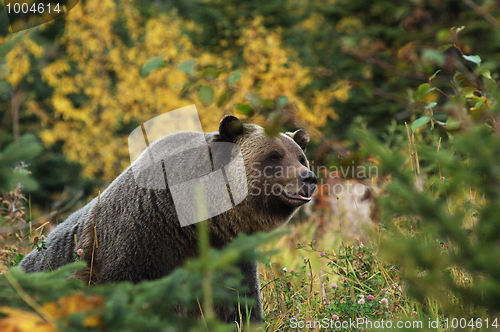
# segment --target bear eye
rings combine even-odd
[[[300,157],[299,155],[299,161],[302,165],[306,166],[307,163],[305,156],[301,155]]]
[[[272,162],[277,162],[282,160],[282,158],[280,154],[276,151],[272,151],[267,157],[268,160]]]

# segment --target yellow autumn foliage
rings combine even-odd
[[[14,88],[16,88],[24,77],[28,74],[31,68],[31,65],[29,57],[33,56],[37,58],[41,57],[43,53],[43,48],[31,39],[29,35],[27,35],[17,43],[14,46],[5,56],[5,66],[6,72],[2,75],[9,84]],[[7,41],[7,38],[0,38],[0,44]]]
[[[54,322],[61,319],[65,325],[63,320],[76,313],[86,313],[86,317],[84,318],[83,325],[88,328],[97,328],[102,327],[102,317],[99,313],[95,313],[96,310],[102,309],[104,302],[101,296],[90,296],[86,297],[81,293],[77,293],[58,299],[57,301],[44,304],[41,309],[42,315],[35,313],[19,309],[7,307],[0,307],[0,313],[8,316],[0,320],[0,331],[5,332],[57,332]]]
[[[194,22],[182,20],[174,13],[157,15],[149,20],[144,19],[130,1],[117,2],[113,0],[90,0],[79,4],[66,14],[65,30],[61,40],[66,52],[45,67],[42,72],[42,79],[55,90],[43,105],[30,100],[23,105],[27,112],[37,115],[45,127],[38,135],[47,146],[62,140],[64,152],[68,158],[82,164],[84,177],[111,180],[130,164],[126,136],[139,124],[163,113],[191,104],[196,104],[205,131],[215,131],[222,115],[236,113],[236,105],[250,102],[250,96],[257,96],[263,100],[275,100],[281,96],[286,96],[290,106],[286,111],[293,113],[293,118],[308,128],[321,128],[329,118],[335,118],[335,112],[331,105],[334,100],[345,100],[349,90],[348,82],[337,82],[335,90],[315,91],[305,97],[302,92],[313,79],[312,71],[296,61],[296,54],[283,45],[279,32],[266,29],[260,16],[250,20],[240,19],[241,36],[236,45],[242,50],[243,63],[235,69],[236,56],[227,51],[222,55],[197,50],[183,30],[194,31],[198,29]],[[227,69],[215,79],[200,81],[214,90],[214,102],[206,105],[200,100],[196,88],[191,91],[182,90],[192,79],[177,66],[188,60],[194,60],[198,69],[209,67]],[[36,57],[41,51],[31,41],[27,41],[8,54],[9,82],[15,85],[30,69],[26,48]],[[153,57],[159,57],[168,65],[151,71],[145,78],[140,75],[140,68]],[[230,87],[226,81],[229,75],[236,70],[241,73],[241,78]],[[251,122],[265,124],[265,116],[257,113],[252,116]],[[226,102],[218,107],[216,101],[227,91],[232,91]],[[128,36],[117,35],[116,25],[122,25]],[[44,111],[44,105],[48,105],[52,108]]]
[[[24,310],[7,307],[0,307],[0,312],[8,316],[0,320],[0,331],[7,332],[57,332],[57,329],[50,323],[44,320],[40,315]]]
[[[42,306],[43,310],[55,320],[63,319],[79,312],[88,313],[83,321],[83,325],[89,328],[93,328],[102,327],[102,318],[100,314],[93,311],[102,309],[104,305],[104,301],[102,297],[97,295],[89,296],[85,296],[79,292],[74,294],[61,298],[54,302],[47,303]]]

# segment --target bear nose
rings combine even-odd
[[[311,171],[306,171],[299,176],[299,180],[306,184],[310,184],[308,185],[315,184],[313,185],[317,184],[317,178],[315,174]]]

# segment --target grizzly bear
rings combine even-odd
[[[135,283],[145,280],[157,279],[168,275],[176,268],[182,266],[186,259],[197,256],[197,236],[196,225],[181,226],[170,189],[150,189],[139,186],[137,176],[134,172],[140,162],[147,160],[146,156],[137,160],[108,186],[105,191],[81,209],[72,214],[49,234],[46,241],[47,249],[42,252],[34,250],[23,259],[20,266],[27,272],[52,270],[74,261],[74,254],[77,249],[84,249],[83,258],[89,266],[92,260],[92,276],[86,271],[78,273],[78,277],[97,283],[128,281]],[[217,132],[203,134],[209,149],[213,149],[216,143],[225,142],[237,145],[243,159],[248,191],[243,199],[230,209],[207,220],[211,246],[219,250],[233,241],[239,233],[250,234],[260,231],[271,231],[288,222],[301,205],[309,202],[316,187],[316,176],[310,170],[304,151],[309,141],[309,136],[303,129],[269,138],[260,126],[242,123],[238,118],[229,115],[222,118]],[[244,276],[244,282],[249,291],[244,295],[255,302],[251,315],[252,321],[262,321],[262,312],[256,262],[242,262],[238,265]],[[192,135],[188,131],[167,135],[153,143],[151,147],[159,147],[172,136],[189,139]],[[219,318],[225,321],[235,321],[234,309],[223,313],[218,312]],[[174,158],[197,158],[195,154],[181,154]],[[223,166],[215,164],[213,156],[213,169]]]

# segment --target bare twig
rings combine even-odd
[[[55,329],[55,322],[53,318],[41,306],[28,294],[26,292],[14,277],[8,270],[4,275],[8,281],[16,291],[22,299],[24,301],[31,307],[48,323]]]
[[[91,282],[93,270],[94,261],[95,249],[98,249],[98,243],[97,230],[95,225],[94,227],[94,240],[92,248],[92,252],[90,268],[88,285],[90,286],[91,284]]]
[[[485,20],[494,26],[498,28],[500,28],[500,23],[489,13],[474,2],[475,1],[469,0],[463,0],[463,2],[477,13],[485,18]]]

